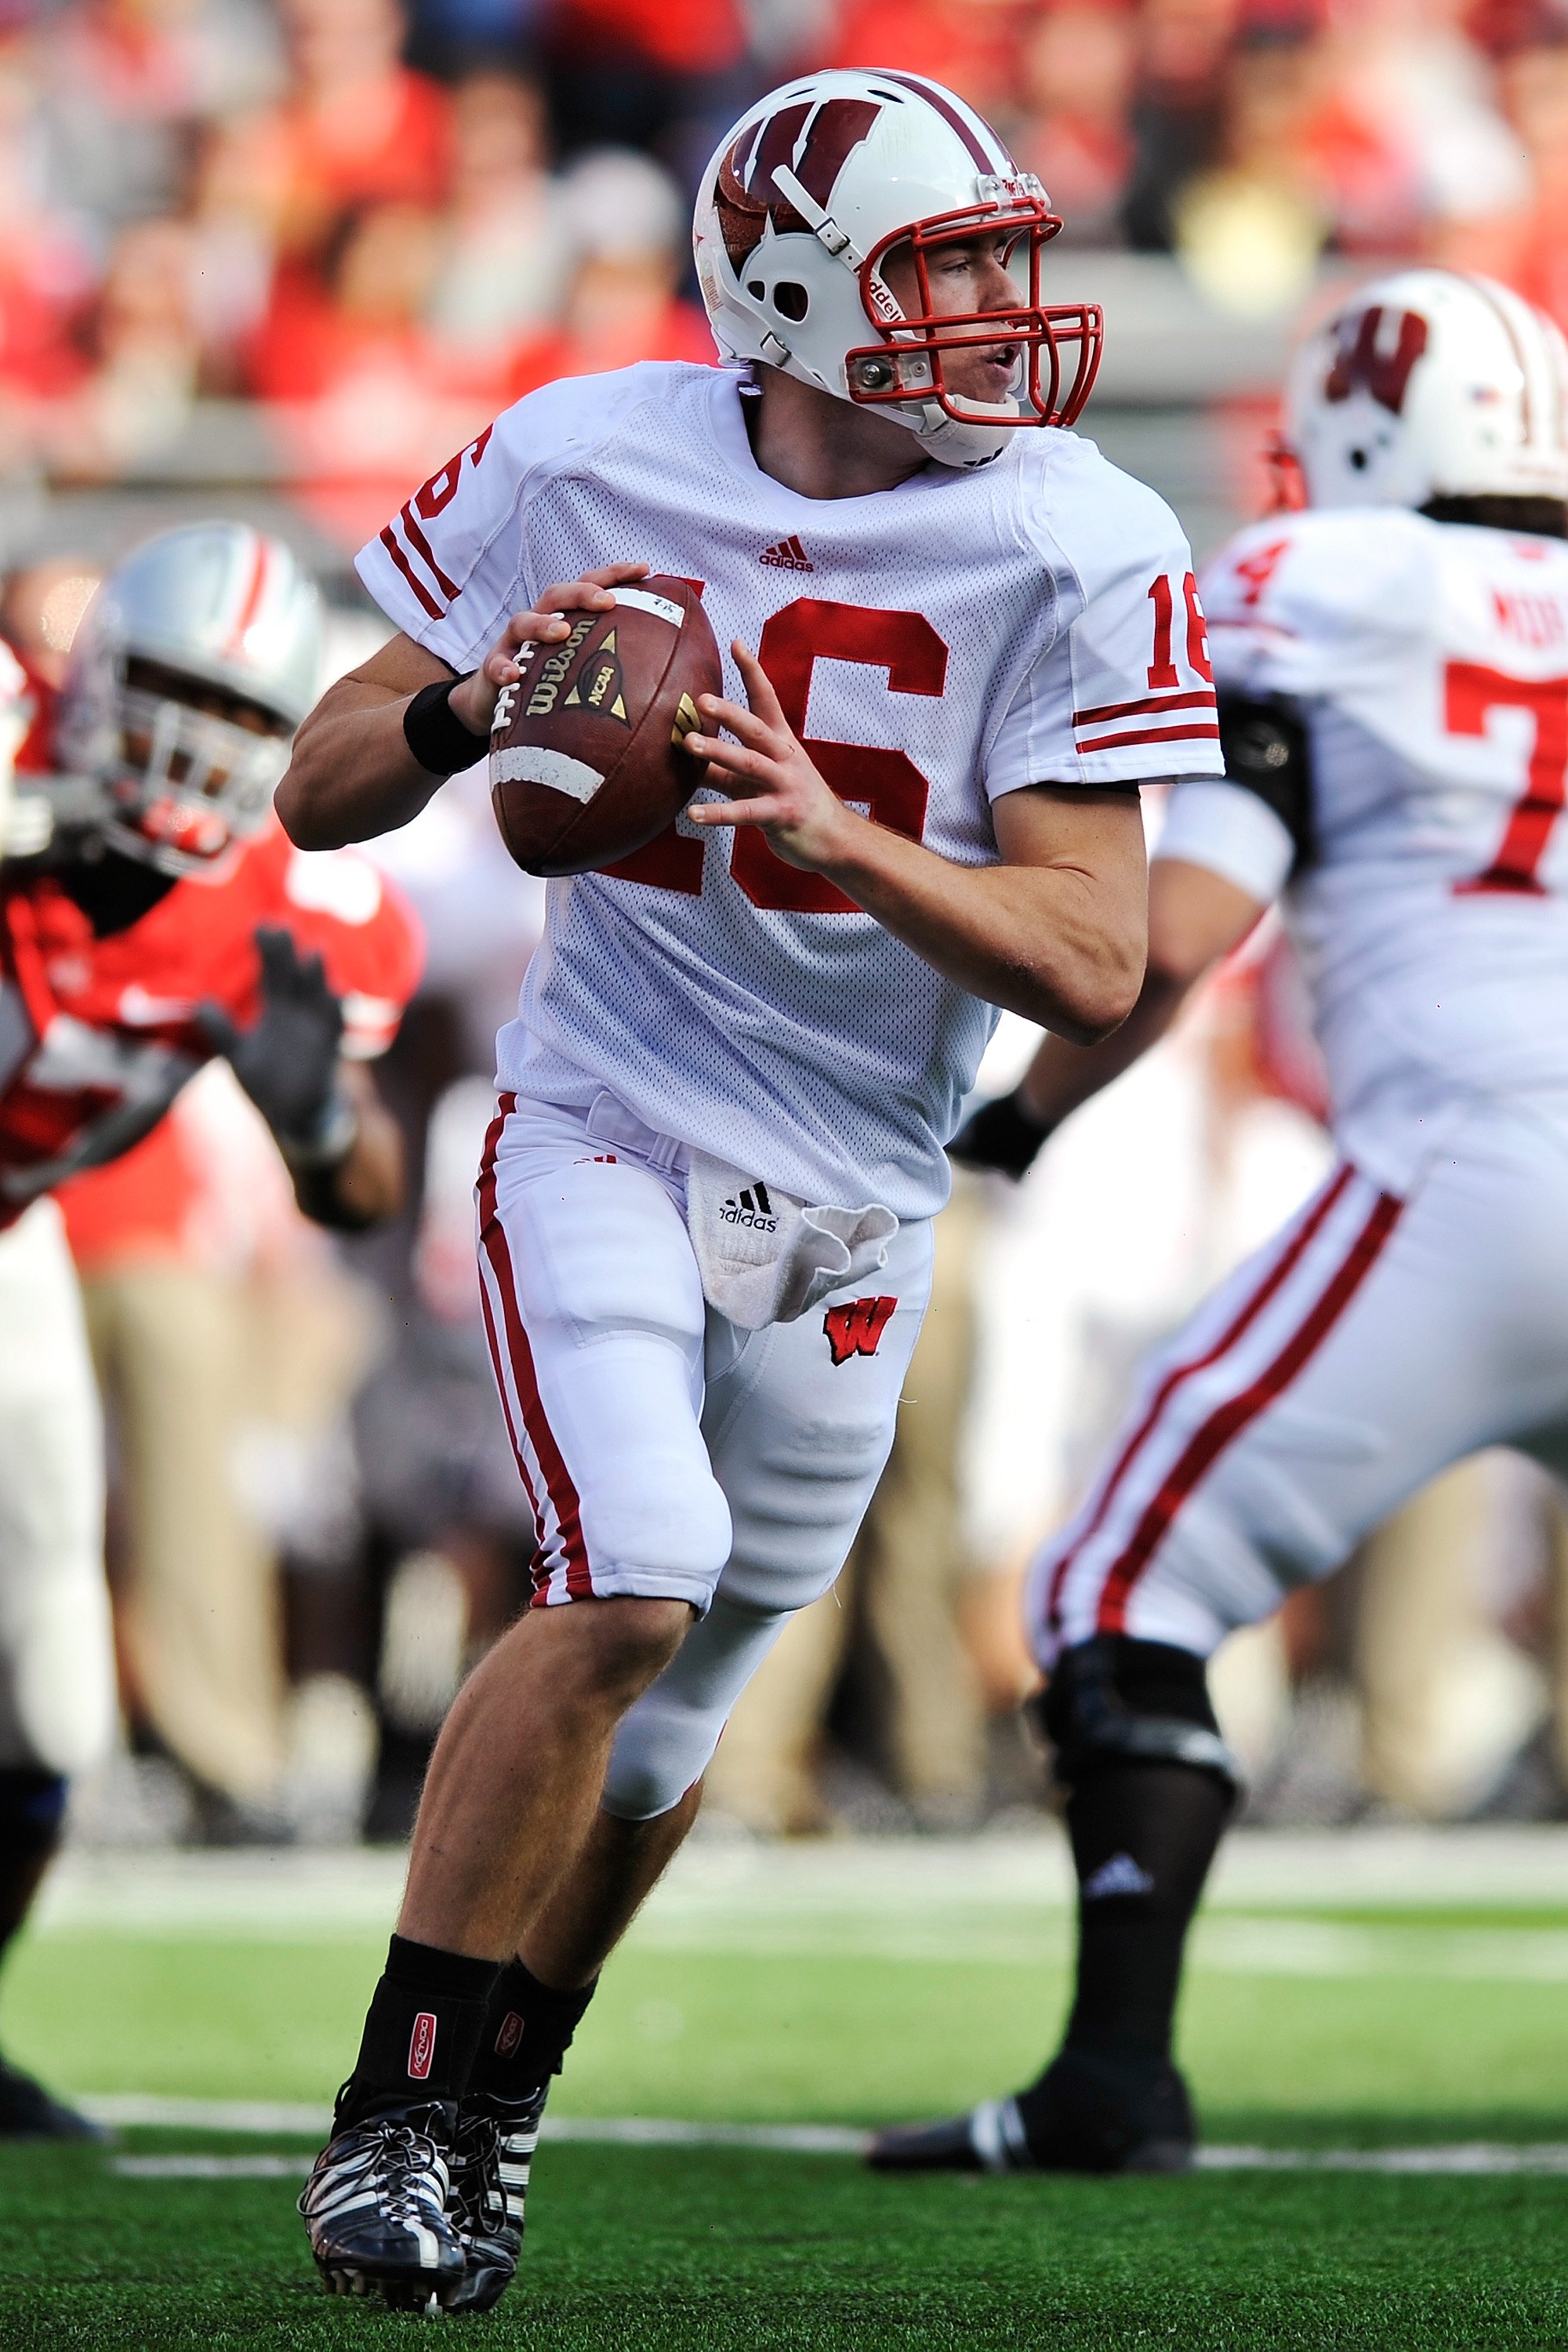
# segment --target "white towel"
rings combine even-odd
[[[877,1271],[887,1262],[889,1241],[898,1229],[898,1217],[879,1202],[850,1209],[808,1205],[729,1164],[694,1150],[689,1154],[688,1223],[706,1297],[713,1308],[743,1329],[797,1319],[836,1291]]]

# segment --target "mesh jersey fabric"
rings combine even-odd
[[[862,751],[840,787],[949,860],[976,866],[997,859],[988,801],[1036,782],[1099,787],[1219,768],[1212,691],[1185,541],[1165,504],[1068,433],[1021,432],[1000,460],[971,475],[931,466],[894,490],[835,501],[807,499],[762,474],[752,458],[733,373],[647,362],[616,374],[552,385],[520,403],[414,497],[359,559],[361,577],[392,620],[458,671],[475,667],[509,618],[550,583],[619,558],[699,581],[721,646],[738,635],[799,684],[793,719],[809,742]],[[618,869],[550,884],[545,935],[497,1053],[502,1087],[582,1108],[604,1085],[649,1126],[825,1205],[879,1200],[903,1218],[931,1214],[946,1195],[945,1142],[996,1016],[847,901],[810,908],[825,886],[782,865],[758,835],[677,827]],[[727,656],[725,692],[744,698]]]
[[[1554,1125],[1568,1125],[1568,838],[1560,821],[1568,757],[1568,545],[1384,509],[1279,515],[1239,534],[1203,574],[1216,673],[1223,688],[1294,697],[1305,718],[1311,749],[1313,855],[1305,869],[1290,875],[1291,845],[1280,821],[1234,784],[1177,785],[1157,854],[1210,866],[1267,902],[1284,887],[1283,914],[1301,955],[1329,1072],[1336,1137],[1349,1158],[1389,1189],[1402,1192],[1469,1107],[1487,1097],[1526,1102]]]

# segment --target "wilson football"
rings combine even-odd
[[[569,637],[520,652],[521,678],[502,690],[492,722],[489,760],[492,803],[505,845],[518,865],[536,876],[557,877],[591,871],[628,855],[667,827],[703,781],[703,769],[682,748],[686,735],[700,726],[696,698],[721,690],[720,651],[697,592],[684,580],[661,575],[616,589],[614,609],[575,615]]]

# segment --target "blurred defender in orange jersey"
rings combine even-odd
[[[214,1054],[225,1054],[285,1153],[300,1206],[321,1224],[353,1229],[395,1213],[403,1196],[398,1138],[360,1064],[389,1041],[417,976],[420,950],[413,918],[360,859],[300,856],[271,817],[271,794],[318,673],[320,603],[286,548],[241,525],[211,522],[162,534],[104,583],[77,635],[58,708],[28,741],[29,770],[9,802],[0,908],[0,1938],[18,1926],[58,1840],[68,1778],[97,1759],[112,1729],[113,1689],[101,1564],[102,1498],[98,1411],[78,1296],[51,1191],[68,1176],[113,1160],[156,1128],[187,1078]],[[26,2078],[0,2069],[0,2136],[85,2129]],[[0,717],[17,741],[33,713],[24,673],[0,647]]]

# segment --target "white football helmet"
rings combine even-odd
[[[935,83],[902,71],[831,70],[810,74],[758,100],[727,136],[703,175],[693,223],[697,272],[715,338],[728,357],[767,363],[857,404],[877,406],[920,436],[930,456],[951,467],[972,467],[994,457],[1017,425],[1071,425],[1088,398],[1100,359],[1103,319],[1096,305],[1041,306],[1039,254],[1061,226],[1037,178],[1020,173],[997,136],[964,101]],[[1001,230],[1014,236],[1007,266],[1018,289],[1017,306],[940,319],[931,312],[927,261],[933,248]],[[1004,341],[1022,346],[1016,385],[1005,404],[963,399],[944,379],[944,354]],[[906,313],[881,272],[888,255],[900,246],[912,250],[921,305]],[[1064,392],[1063,352],[1072,352],[1075,364]]]
[[[1555,324],[1516,294],[1489,279],[1422,267],[1401,271],[1364,286],[1301,347],[1293,364],[1286,399],[1285,442],[1301,469],[1308,503],[1314,507],[1386,505],[1417,509],[1437,497],[1568,498],[1568,347]]]
[[[213,873],[233,844],[261,827],[288,761],[290,738],[315,698],[321,647],[321,609],[317,591],[285,543],[237,522],[210,521],[173,529],[153,538],[113,571],[100,588],[74,639],[56,729],[58,763],[100,788],[101,813],[90,828],[118,849],[174,876]],[[215,691],[229,708],[221,711],[201,707]]]

